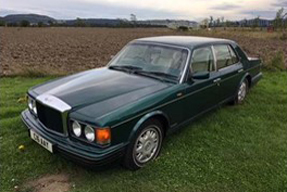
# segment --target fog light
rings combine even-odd
[[[95,139],[95,132],[94,128],[93,128],[90,126],[86,126],[84,132],[85,132],[85,136],[86,138],[89,142],[93,142]]]
[[[81,133],[82,133],[81,126],[77,121],[74,121],[72,124],[72,129],[75,136],[80,137]]]

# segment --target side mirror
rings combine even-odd
[[[210,75],[211,74],[207,71],[202,71],[204,72],[198,72],[192,75],[192,79],[195,79],[199,80],[204,79],[208,79]]]

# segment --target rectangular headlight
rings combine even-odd
[[[31,112],[35,115],[37,115],[37,111],[35,98],[34,100],[32,97],[28,96],[28,107],[30,111]]]

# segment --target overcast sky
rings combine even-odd
[[[184,19],[200,21],[202,19],[211,15],[215,18],[224,16],[225,19],[236,20],[252,18],[258,16],[262,18],[274,18],[277,10],[283,6],[287,12],[287,0],[234,0],[230,1],[224,0],[0,0],[0,15],[3,16],[8,14],[27,13],[33,13],[47,15],[59,19],[73,19],[77,17],[84,18],[129,18],[130,13],[134,13],[138,19]]]

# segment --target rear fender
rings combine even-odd
[[[237,86],[236,93],[234,94],[236,98],[236,96],[237,92],[241,84],[247,77],[247,76],[251,76],[250,75],[247,71],[247,73],[245,73],[243,77],[241,79],[238,85]]]

